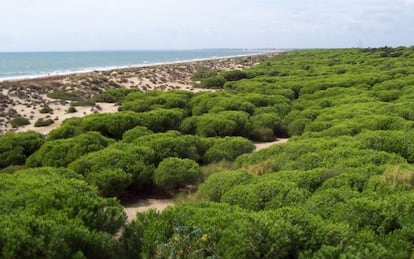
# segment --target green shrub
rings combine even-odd
[[[287,128],[288,130],[289,135],[293,136],[300,135],[304,132],[306,125],[310,123],[312,121],[306,118],[298,118],[289,124]]]
[[[36,127],[43,127],[48,126],[54,123],[54,120],[52,119],[43,119],[41,118],[37,120],[34,125]]]
[[[242,79],[247,78],[247,74],[243,71],[239,70],[230,70],[232,71],[227,71],[223,73],[223,76],[225,80],[230,81],[237,81]]]
[[[15,118],[10,121],[10,125],[14,128],[17,128],[22,126],[29,125],[30,123],[30,122],[27,118],[21,117],[17,117]]]
[[[69,100],[74,101],[78,101],[82,99],[80,93],[76,93],[63,91],[58,90],[47,94],[48,97],[54,99]]]
[[[100,132],[104,136],[117,139],[121,138],[124,132],[137,126],[143,124],[143,118],[138,114],[130,112],[118,112],[120,113],[106,114],[95,114],[82,118],[80,122],[80,127],[82,131],[96,131]]]
[[[226,82],[225,78],[221,75],[215,75],[217,76],[206,77],[208,78],[201,79],[201,83],[200,86],[204,88],[222,88]]]
[[[196,133],[201,136],[208,137],[212,137],[221,136],[219,137],[229,136],[233,135],[237,127],[237,125],[234,121],[220,117],[217,118],[217,115],[211,114],[207,114],[197,119],[197,124]]]
[[[194,72],[191,79],[193,80],[191,81],[199,81],[205,78],[211,77],[217,75],[218,72],[216,70],[208,68],[201,68]]]
[[[68,113],[73,113],[77,112],[77,111],[76,107],[75,107],[71,105],[68,109],[67,112]]]
[[[254,176],[245,171],[223,171],[225,172],[220,172],[210,175],[205,182],[200,185],[198,190],[197,195],[201,200],[212,201],[219,202],[221,199],[223,194],[230,190],[233,186],[247,184],[251,182]]]
[[[171,191],[173,191],[180,186],[190,184],[194,184],[200,181],[201,177],[201,172],[198,164],[192,160],[188,159],[184,159],[176,158],[170,157],[172,158],[167,158],[162,161],[154,172],[153,179],[155,185],[164,189]]]
[[[127,144],[117,144],[99,151],[93,152],[83,156],[71,163],[68,167],[78,173],[84,175],[85,175],[87,179],[89,174],[93,174],[108,170],[112,170],[118,172],[121,170],[130,175],[132,179],[132,184],[126,187],[128,190],[139,191],[145,190],[152,185],[152,181],[151,177],[153,173],[154,169],[153,163],[155,154],[153,150],[147,147],[139,147]],[[116,176],[109,174],[108,178],[104,173],[103,177],[96,176],[91,178],[99,178],[98,184],[106,190],[106,187],[116,183],[118,187],[123,185],[129,177],[123,177],[123,174],[118,173]],[[121,194],[124,190],[118,190],[115,192]],[[119,184],[121,178],[123,184]],[[115,183],[110,182],[114,179]]]
[[[278,181],[264,181],[258,183],[234,186],[226,192],[225,192],[221,198],[221,202],[223,202],[238,206],[242,208],[253,210],[262,210],[266,207],[271,207],[274,209],[289,205],[294,205],[299,202],[297,201],[304,202],[308,196],[294,197],[300,192],[292,192],[298,190],[294,184],[288,182],[286,183]],[[305,198],[301,201],[296,198]]]
[[[98,189],[101,196],[106,197],[122,197],[125,193],[127,189],[133,182],[132,175],[125,172],[121,169],[107,169],[99,172],[95,172],[88,174],[85,180],[89,183],[96,185]]]
[[[27,166],[21,165],[11,165],[5,168],[1,169],[0,170],[0,174],[4,173],[7,174],[11,174],[17,171],[19,171],[27,168],[25,167]]]
[[[57,167],[65,167],[72,162],[84,155],[91,152],[100,150],[113,143],[113,140],[104,137],[96,132],[90,132],[71,138],[58,140],[48,141],[40,147],[40,149],[31,155],[26,161],[26,165],[30,167],[50,166]]]
[[[65,120],[61,126],[49,132],[48,136],[48,140],[52,140],[70,138],[78,135],[82,133],[82,129],[80,126],[81,119],[79,118],[72,118]]]
[[[122,102],[122,110],[128,110],[138,112],[145,112],[158,109],[185,109],[189,103],[192,93],[187,91],[172,90],[174,91],[151,91],[144,93],[138,92],[134,92],[127,95]]]
[[[28,157],[41,147],[45,141],[44,136],[38,133],[31,131],[27,132],[21,133],[8,133],[0,136],[0,168],[7,167],[13,165],[23,165]]]
[[[117,103],[121,103],[128,94],[139,91],[135,89],[115,88],[117,89],[109,89],[99,94],[95,99],[96,102]]]
[[[0,249],[2,256],[9,258],[39,257],[50,258],[71,258],[81,256],[91,258],[104,257],[108,258],[120,252],[118,244],[114,241],[113,236],[125,222],[126,217],[120,204],[115,199],[105,199],[98,197],[96,190],[71,171],[66,169],[46,168],[38,168],[19,171],[9,175],[2,175],[0,182],[0,207],[4,208],[0,220],[0,241],[2,245]],[[99,257],[95,252],[99,250]]]
[[[252,152],[255,148],[253,144],[249,140],[239,137],[227,137],[220,139],[218,139],[216,143],[207,150],[203,159],[205,163],[218,162],[224,160],[231,161],[235,160],[239,155]]]
[[[43,108],[38,111],[43,114],[49,113],[53,113],[53,109],[46,105],[44,106],[43,107]]]
[[[251,130],[250,134],[250,138],[255,141],[262,142],[270,142],[276,140],[276,138],[271,128],[255,128]]]
[[[198,150],[197,139],[191,136],[182,136],[179,132],[173,131],[169,131],[165,133],[159,133],[145,136],[135,139],[132,144],[148,147],[155,151],[155,155],[154,164],[156,165],[164,159],[169,157],[188,158],[193,160],[198,161],[203,154]]]
[[[122,137],[122,141],[125,142],[131,142],[136,139],[140,137],[148,135],[153,134],[153,132],[145,127],[141,126],[137,126],[132,129],[125,132]]]
[[[200,169],[204,178],[206,178],[212,174],[218,172],[222,171],[231,170],[233,167],[233,162],[223,160],[218,162],[213,162],[209,164],[201,166]]]

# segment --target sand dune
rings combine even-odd
[[[61,124],[66,118],[81,117],[96,112],[117,112],[117,107],[113,104],[97,103],[96,105],[82,106],[77,105],[77,113],[67,113],[68,108],[75,103],[69,100],[54,99],[47,97],[57,93],[63,96],[69,94],[69,99],[74,98],[83,102],[90,103],[99,93],[112,88],[123,88],[138,89],[142,91],[159,90],[164,91],[178,89],[196,92],[207,90],[195,88],[192,84],[191,75],[199,69],[213,69],[220,70],[243,69],[254,66],[259,62],[279,53],[270,53],[268,54],[198,61],[141,67],[118,69],[106,71],[96,71],[84,73],[64,75],[16,81],[6,81],[0,82],[0,134],[9,131],[19,131],[34,130],[46,134]],[[30,121],[30,125],[16,129],[11,127],[10,121],[18,117],[24,117]],[[34,127],[34,123],[40,118],[54,120],[53,124],[46,127]],[[39,111],[44,107],[49,107],[53,109],[53,114],[43,114]]]

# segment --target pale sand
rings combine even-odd
[[[174,200],[170,199],[143,199],[138,201],[124,206],[124,210],[127,215],[127,219],[128,223],[130,223],[135,219],[138,212],[143,212],[147,211],[151,209],[155,209],[159,211],[163,211],[166,208],[175,204]]]
[[[274,145],[282,144],[287,142],[290,140],[287,138],[280,138],[275,141],[271,142],[259,143],[255,143],[256,150],[255,148],[254,152],[255,152],[268,148]]]
[[[52,130],[58,128],[62,124],[64,120],[71,118],[80,117],[95,113],[113,113],[118,111],[118,106],[112,103],[97,103],[93,106],[86,106],[76,107],[77,112],[71,113],[66,113],[70,106],[70,104],[49,104],[49,107],[53,109],[53,114],[47,114],[35,113],[30,120],[31,124],[26,126],[20,127],[15,131],[22,132],[32,130],[38,132],[42,134],[48,134]],[[42,118],[47,119],[48,117],[54,120],[54,123],[48,126],[40,127],[35,127],[34,124],[37,120]],[[24,106],[23,105],[22,110],[24,110],[23,114],[30,114],[31,110]]]

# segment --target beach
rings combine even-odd
[[[144,66],[121,68],[80,73],[73,73],[54,76],[17,80],[12,80],[0,82],[0,98],[1,102],[0,113],[0,134],[4,132],[33,130],[45,134],[56,128],[65,120],[69,118],[85,116],[94,113],[105,113],[118,111],[117,105],[112,103],[94,103],[94,98],[101,93],[109,89],[116,88],[138,89],[142,91],[159,90],[163,91],[172,90],[183,90],[195,92],[208,90],[194,87],[191,77],[194,72],[201,69],[227,70],[238,69],[242,70],[251,67],[268,58],[278,55],[278,51],[264,54],[255,54],[223,58],[215,58],[184,62],[176,62],[164,64],[155,64]],[[30,123],[16,128],[11,127],[11,121],[16,118],[26,118]],[[53,124],[43,127],[35,127],[34,124],[39,120],[52,120]],[[71,106],[76,106],[75,112],[68,113]],[[48,108],[50,112],[44,114],[44,108]]]

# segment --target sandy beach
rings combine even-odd
[[[94,98],[99,94],[111,88],[121,88],[138,89],[142,91],[159,90],[166,91],[175,89],[195,92],[207,89],[198,89],[192,85],[191,77],[194,72],[201,69],[229,70],[236,69],[245,69],[251,67],[268,58],[279,54],[276,52],[257,55],[240,56],[227,58],[217,58],[197,61],[151,65],[140,67],[123,68],[104,71],[96,71],[38,78],[23,80],[0,81],[0,134],[11,131],[22,131],[33,130],[45,134],[57,127],[66,119],[74,117],[81,117],[93,113],[102,113],[115,112],[119,109],[114,103],[94,103]],[[30,124],[16,128],[11,127],[10,121],[19,117],[27,118]],[[34,127],[34,123],[40,119],[46,120],[50,118],[54,123],[45,127]],[[53,110],[49,113],[40,113],[45,106]],[[76,112],[68,113],[68,109],[72,106],[76,106]],[[70,98],[59,99],[55,96],[70,97]]]

